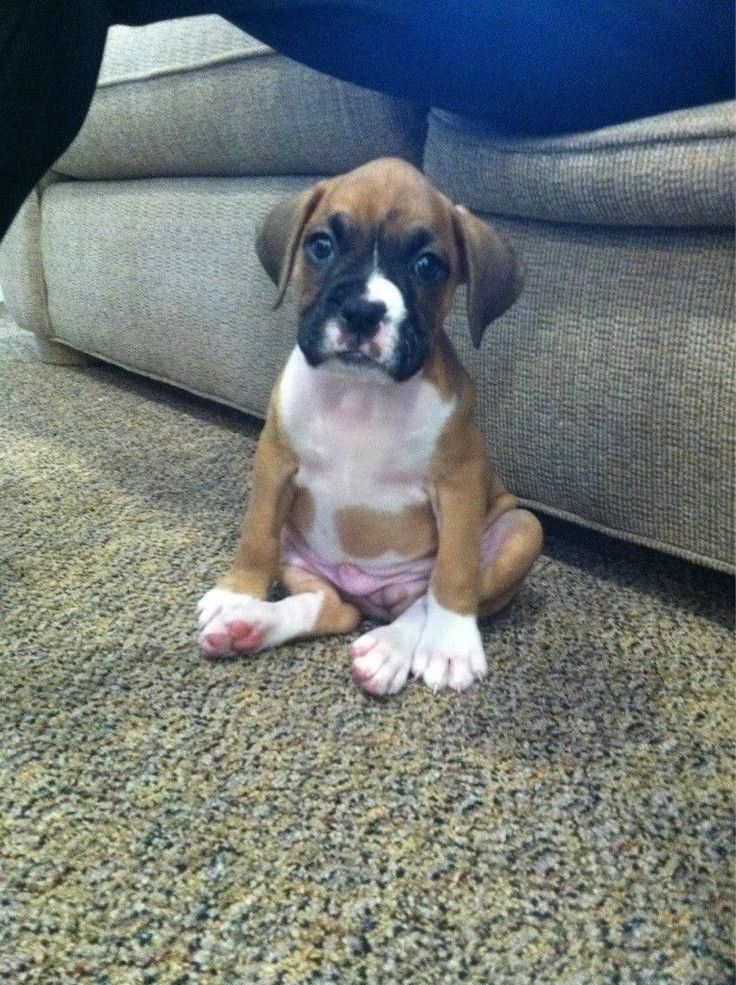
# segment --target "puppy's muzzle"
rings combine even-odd
[[[344,333],[349,343],[358,344],[369,340],[377,334],[381,322],[387,313],[387,306],[381,301],[370,301],[363,297],[352,297],[345,300],[338,311]]]

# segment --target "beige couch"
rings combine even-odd
[[[279,199],[323,175],[337,173],[375,156],[401,155],[415,162],[453,199],[492,219],[516,243],[529,271],[522,300],[489,331],[478,353],[470,345],[460,302],[451,316],[451,333],[480,388],[479,417],[501,471],[516,493],[539,509],[724,570],[733,570],[733,196],[734,108],[729,104],[698,108],[582,135],[544,140],[510,140],[447,113],[417,109],[328,78],[288,61],[214,16],[111,31],[98,89],[82,133],[28,200],[0,248],[0,278],[12,315],[39,338],[45,358],[61,360],[84,352],[260,415],[273,380],[294,339],[293,311],[271,311],[274,289],[254,258],[253,241],[256,224]]]

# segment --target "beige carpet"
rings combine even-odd
[[[302,644],[241,662],[207,663],[194,645],[194,602],[224,569],[234,545],[258,425],[246,418],[104,366],[54,368],[36,362],[29,338],[4,325],[0,345],[0,981],[56,985],[350,983],[453,985],[723,985],[733,981],[733,676],[732,585],[726,578],[558,524],[547,523],[547,549],[518,602],[484,632],[492,675],[466,695],[432,694],[416,683],[387,704],[364,699],[350,678],[343,640]]]

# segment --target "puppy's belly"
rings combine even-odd
[[[366,614],[380,620],[390,620],[425,592],[434,564],[437,542],[436,527],[431,507],[419,494],[406,497],[404,508],[397,512],[360,505],[356,507],[323,495],[322,499],[303,487],[298,492],[294,508],[282,540],[282,562],[303,567],[334,585],[345,599],[350,601]]]
[[[425,557],[411,558],[402,557],[395,552],[385,552],[373,558],[354,557],[342,551],[332,555],[321,545],[307,542],[295,531],[287,527],[281,534],[281,560],[284,565],[300,567],[334,586],[344,600],[349,601],[365,614],[382,621],[391,621],[426,592],[435,562],[435,556],[431,554]]]
[[[406,565],[435,555],[437,543],[436,523],[428,498],[427,486],[430,464],[440,435],[455,406],[454,400],[444,400],[430,383],[419,376],[401,384],[376,381],[375,375],[336,374],[330,367],[311,369],[297,346],[293,351],[283,372],[279,394],[279,418],[284,434],[300,464],[294,481],[298,491],[287,524],[312,559],[317,559],[323,572],[346,564],[367,575],[391,577]]]

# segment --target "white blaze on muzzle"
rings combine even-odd
[[[387,360],[393,356],[398,340],[400,328],[407,316],[407,310],[402,293],[395,283],[388,279],[379,271],[374,271],[367,282],[363,298],[372,302],[382,302],[386,308],[386,313],[382,319],[378,331],[373,340],[379,348],[383,359]]]

